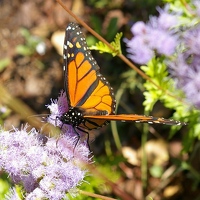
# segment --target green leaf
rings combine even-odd
[[[144,103],[143,103],[145,107],[145,111],[149,111],[148,112],[152,110],[155,103],[159,100],[168,108],[173,109],[179,109],[179,113],[180,113],[180,109],[179,108],[181,107],[183,112],[183,104],[179,101],[178,97],[183,97],[183,93],[182,92],[175,89],[175,84],[172,78],[169,77],[166,65],[164,62],[163,58],[154,58],[146,65],[148,66],[141,66],[141,69],[150,77],[152,81],[158,85],[158,86],[163,89],[158,89],[152,82],[148,81],[144,84],[144,86],[146,90],[144,93],[145,99]],[[167,94],[167,92],[172,94],[178,98],[176,99]]]
[[[109,53],[113,55],[113,57],[119,54],[121,54],[121,47],[120,40],[123,34],[121,33],[117,33],[113,42],[110,43],[111,45],[114,49],[115,50],[110,49],[107,45],[100,41],[98,43],[97,42],[95,46],[91,46],[90,49],[93,50],[99,50],[100,53]]]
[[[28,56],[32,54],[33,54],[33,50],[27,46],[23,45],[18,45],[16,48],[16,52],[19,54],[26,56]]]
[[[31,34],[27,29],[23,28],[21,28],[20,31],[21,35],[23,36],[25,40],[25,44],[21,45],[19,45],[16,47],[16,51],[19,55],[20,54],[24,56],[29,56],[35,53],[36,49],[36,46],[42,41],[41,38],[37,37],[33,35],[31,35]]]
[[[0,179],[0,199],[4,199],[6,193],[8,193],[10,186],[9,182],[3,179]]]

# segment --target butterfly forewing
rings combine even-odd
[[[109,84],[104,77],[100,74],[98,65],[92,56],[90,51],[87,46],[85,38],[79,26],[74,23],[70,23],[66,29],[66,36],[64,42],[64,49],[63,53],[64,61],[64,71],[65,89],[68,99],[69,107],[81,107],[81,109],[85,109],[85,113],[90,112],[92,108],[94,116],[99,111],[105,111],[109,114],[113,114],[115,109],[115,100],[113,91]],[[83,128],[90,129],[100,127],[105,124],[106,124],[106,120],[101,119],[99,120],[95,119],[91,119],[91,121],[88,120],[87,124],[82,124]]]

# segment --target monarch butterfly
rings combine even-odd
[[[79,130],[88,130],[95,129],[102,126],[107,124],[110,120],[125,121],[129,121],[166,124],[169,125],[180,125],[184,123],[170,119],[158,118],[150,116],[145,116],[133,114],[124,114],[116,115],[115,112],[116,101],[115,99],[113,90],[108,81],[99,72],[100,68],[95,60],[92,56],[90,51],[87,46],[85,38],[80,28],[77,24],[72,22],[67,26],[65,35],[63,52],[64,64],[63,68],[64,72],[64,85],[66,94],[68,100],[69,110],[60,117],[61,122],[64,124],[69,124],[78,129]]]

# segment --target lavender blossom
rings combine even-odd
[[[79,142],[74,151],[74,146],[77,141],[77,135],[74,130],[70,125],[64,125],[60,136],[58,139],[54,138],[47,138],[44,141],[44,136],[41,136],[34,128],[27,132],[27,126],[21,130],[15,129],[12,131],[0,131],[0,168],[7,172],[15,184],[22,183],[26,192],[26,199],[53,199],[57,200],[65,198],[66,193],[74,190],[78,185],[82,183],[86,173],[86,171],[83,167],[83,163],[87,163],[90,162],[88,158],[89,154],[90,153],[86,142]],[[67,111],[67,105],[62,101],[66,101],[65,94],[61,92],[61,95],[57,101],[52,101],[52,104],[48,106],[52,113],[48,120],[48,121],[61,126],[61,123],[58,118],[62,113]]]
[[[50,110],[51,114],[47,119],[47,121],[55,126],[57,126],[62,127],[63,125],[63,124],[59,119],[64,113],[68,111],[69,107],[68,109],[68,104],[66,96],[66,93],[62,91],[61,92],[61,93],[59,97],[58,96],[58,100],[51,100],[51,104],[46,106]]]
[[[169,65],[171,72],[177,83],[177,87],[181,89],[185,92],[186,100],[192,105],[199,109],[200,107],[200,54],[200,24],[196,27],[188,30],[183,33],[182,40],[182,46],[183,46],[185,50],[184,51],[179,53],[177,57],[174,61],[169,63]]]
[[[199,18],[200,16],[200,4],[199,0],[195,0],[194,3],[195,9],[194,14],[198,16]]]
[[[134,36],[131,40],[126,39],[124,40],[127,45],[127,47],[128,57],[135,62],[139,64],[145,64],[153,58],[157,53],[160,54],[168,56],[172,55],[175,51],[177,44],[177,38],[172,29],[178,22],[177,16],[168,13],[168,9],[166,8],[163,10],[159,9],[160,15],[159,17],[151,17],[149,23],[145,24],[141,21],[134,24],[131,30]]]

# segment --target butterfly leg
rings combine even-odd
[[[74,152],[77,145],[80,139],[80,134],[76,131],[75,127],[74,130],[78,138],[77,139],[77,140],[73,149],[73,153]]]
[[[84,132],[86,135],[87,133],[87,140],[86,140],[90,153],[91,151],[89,143],[89,133],[83,129],[79,128],[81,127],[76,127],[78,130]],[[75,148],[78,143],[80,139],[80,134],[74,129],[78,137],[78,139],[75,146]]]

